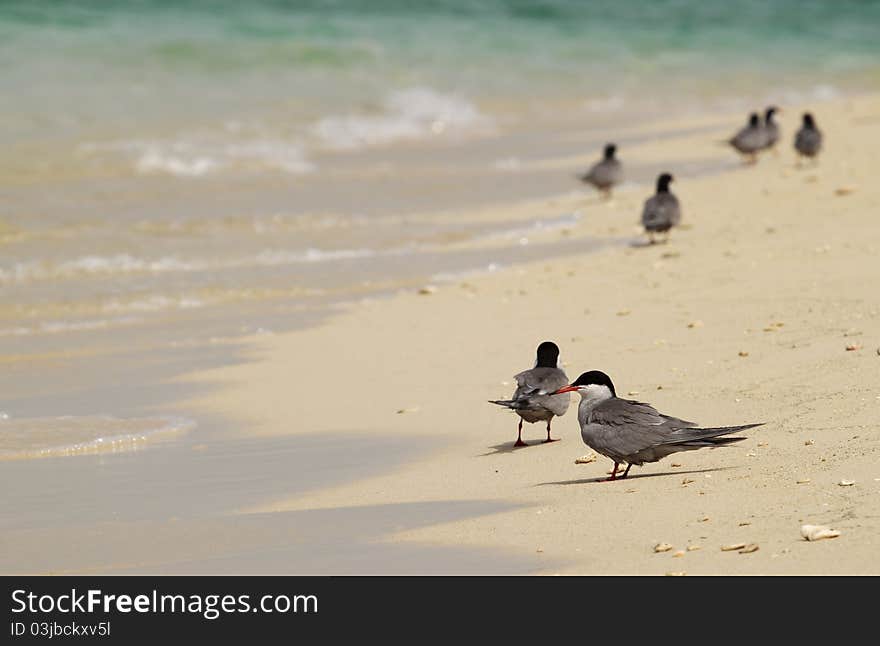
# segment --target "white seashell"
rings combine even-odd
[[[593,453],[586,455],[578,458],[574,460],[575,464],[587,464],[593,462],[597,459],[597,455]]]
[[[673,547],[671,544],[663,542],[664,543],[659,543],[655,545],[653,549],[655,553],[659,553],[666,552],[670,551]]]
[[[804,539],[808,541],[815,541],[823,539],[834,538],[840,536],[841,532],[822,525],[803,525],[801,528],[801,533]]]
[[[838,485],[843,487],[852,486],[855,484],[855,481],[846,479],[842,479],[838,484]]]

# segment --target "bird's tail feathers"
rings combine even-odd
[[[747,439],[743,437],[721,437],[734,433],[763,425],[765,423],[754,423],[743,425],[726,427],[704,428],[692,428],[680,429],[677,433],[681,436],[666,443],[671,444],[681,444],[705,446],[719,446]]]

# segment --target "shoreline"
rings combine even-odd
[[[517,551],[555,562],[544,571],[571,574],[667,573],[859,573],[880,571],[870,535],[877,530],[876,417],[880,399],[875,380],[880,342],[880,302],[866,287],[879,272],[875,261],[880,238],[871,218],[879,196],[871,184],[869,142],[880,140],[877,96],[826,104],[814,111],[829,143],[816,169],[795,169],[790,145],[793,118],[787,116],[779,158],[766,154],[756,166],[673,184],[684,206],[683,224],[667,246],[608,248],[563,262],[551,259],[468,279],[426,295],[407,293],[382,302],[361,304],[313,329],[254,340],[249,363],[200,374],[223,393],[199,404],[247,425],[255,435],[291,434],[290,420],[296,419],[295,435],[346,429],[367,435],[380,429],[444,442],[430,456],[386,474],[289,500],[279,499],[245,510],[259,513],[440,500],[493,500],[526,504],[517,510],[398,533],[387,539],[396,544],[455,544]],[[574,459],[589,452],[577,433],[574,408],[553,425],[562,442],[510,451],[517,421],[482,402],[509,395],[512,374],[531,365],[535,345],[546,338],[558,341],[570,378],[590,368],[608,371],[622,395],[645,399],[663,411],[707,424],[767,423],[734,447],[693,452],[636,470],[627,482],[592,486],[611,464],[574,465]],[[634,232],[642,196],[630,192],[582,217],[578,234]],[[668,145],[731,156],[710,141],[688,137],[645,145],[642,153],[661,159]],[[799,539],[800,522],[832,523],[844,532],[842,538],[810,545]],[[653,553],[652,546],[661,541],[702,547],[679,558]],[[741,538],[760,544],[758,553],[734,556],[718,548]],[[310,382],[297,383],[295,370],[307,368]],[[527,425],[523,436],[532,444],[540,433]],[[856,479],[854,488],[837,485],[844,479]]]
[[[169,357],[152,364],[142,392],[131,393],[131,377],[120,371],[114,403],[142,414],[172,412],[194,418],[200,426],[183,440],[135,453],[15,462],[10,489],[30,493],[8,500],[8,543],[31,572],[292,573],[761,574],[880,573],[873,537],[880,529],[878,450],[880,299],[869,287],[879,279],[880,232],[874,224],[880,193],[871,182],[871,143],[880,141],[880,97],[874,95],[811,106],[829,144],[816,168],[795,169],[790,141],[801,107],[792,105],[785,116],[780,155],[746,168],[710,132],[731,125],[725,116],[683,117],[653,127],[678,134],[631,147],[633,163],[664,165],[664,159],[714,160],[725,172],[689,177],[684,172],[671,187],[683,202],[683,222],[666,245],[640,247],[639,209],[650,187],[628,186],[607,203],[575,190],[523,203],[480,206],[438,216],[533,222],[581,210],[570,226],[539,231],[528,239],[536,250],[597,243],[601,247],[438,282],[424,294],[414,284],[390,296],[353,301],[313,325],[285,332],[236,337],[209,349],[198,370],[168,380]],[[733,447],[688,453],[634,470],[625,482],[598,484],[611,462],[573,463],[590,450],[580,441],[574,405],[552,428],[562,441],[543,446],[541,425],[524,425],[525,449],[512,450],[517,416],[485,402],[511,395],[513,374],[532,365],[536,345],[546,339],[557,341],[570,379],[589,368],[607,371],[623,396],[647,401],[667,413],[709,425],[767,422]],[[832,524],[843,536],[813,544],[799,540],[800,523]],[[84,375],[76,387],[58,392],[56,406],[83,407]],[[71,513],[91,504],[91,523],[52,518],[52,502]],[[563,155],[518,170],[562,172],[575,161]],[[720,552],[720,546],[743,540],[761,547],[751,554]],[[165,487],[173,506],[142,502],[156,486]],[[455,247],[482,257],[493,245],[464,240]],[[45,470],[58,465],[65,486],[45,484]],[[18,404],[41,411],[38,396],[18,396]],[[311,473],[321,485],[301,488],[298,479]],[[652,552],[660,541],[675,545],[669,554]],[[112,517],[115,509],[130,509],[129,517]],[[104,482],[108,493],[88,494]]]

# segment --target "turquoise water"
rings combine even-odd
[[[767,104],[799,106],[878,87],[880,64],[880,2],[785,0],[608,2],[447,0],[421,3],[384,0],[290,1],[0,0],[0,291],[0,359],[45,356],[77,347],[94,366],[131,348],[168,359],[178,371],[180,347],[201,348],[219,338],[276,330],[322,317],[338,303],[415,287],[445,276],[585,249],[581,241],[536,243],[536,235],[571,228],[583,214],[553,209],[481,219],[473,214],[481,204],[508,205],[578,190],[575,160],[594,153],[611,137],[627,145],[647,135],[636,132],[649,118],[719,110],[738,115]],[[41,416],[47,414],[41,392],[48,379],[67,380],[61,371],[50,375],[38,365],[32,382],[11,373],[2,387]],[[628,157],[630,190],[643,190],[658,169]],[[695,162],[677,167],[679,177],[710,170]],[[86,412],[122,415],[138,409],[110,410],[77,403]],[[58,414],[65,414],[72,402],[55,397]]]
[[[578,2],[574,0],[422,2],[354,0],[314,2],[193,0],[175,2],[154,0],[120,2],[26,0],[0,3],[0,90],[3,96],[3,137],[6,141],[80,128],[130,128],[134,122],[156,124],[172,120],[284,115],[299,125],[338,111],[382,105],[392,91],[414,87],[457,93],[478,104],[498,100],[538,101],[537,95],[562,95],[632,102],[673,98],[677,101],[707,94],[734,96],[741,91],[812,91],[815,87],[855,88],[877,82],[880,57],[880,2],[787,0],[715,2],[695,0]]]

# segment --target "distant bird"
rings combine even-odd
[[[764,137],[765,137],[764,147],[772,151],[777,154],[775,147],[780,137],[780,131],[778,123],[773,119],[776,112],[781,111],[776,106],[771,106],[766,109],[763,126]]]
[[[815,159],[822,147],[822,133],[817,127],[811,113],[808,112],[803,114],[803,122],[801,128],[797,131],[794,141],[794,146],[798,154],[798,165],[803,157]]]
[[[545,341],[538,346],[535,367],[513,376],[517,383],[517,387],[510,400],[490,400],[490,402],[513,410],[521,417],[518,428],[518,438],[514,446],[526,446],[521,437],[523,420],[530,423],[546,421],[547,438],[544,443],[555,441],[550,436],[552,417],[565,415],[570,403],[570,394],[554,394],[554,392],[568,383],[567,375],[559,366],[559,347],[551,341]]]
[[[748,163],[755,163],[757,160],[757,153],[765,147],[766,137],[764,130],[762,127],[758,113],[754,112],[750,114],[748,124],[737,132],[733,137],[725,142],[729,144],[742,154]]]
[[[610,378],[600,370],[582,373],[575,382],[556,391],[557,394],[577,391],[581,397],[577,415],[583,440],[591,449],[615,461],[610,480],[615,480],[618,466],[625,462],[627,466],[621,478],[626,478],[633,464],[640,465],[647,462],[655,462],[673,453],[709,447],[723,446],[747,438],[722,436],[762,425],[758,424],[711,428],[697,428],[697,424],[662,414],[646,403],[618,398]]]
[[[651,244],[655,243],[655,233],[664,233],[668,237],[669,230],[680,223],[681,217],[681,211],[678,199],[669,189],[669,184],[674,178],[670,173],[663,173],[657,178],[656,194],[645,201],[641,217],[641,221],[650,240]]]
[[[623,170],[621,162],[615,157],[617,148],[615,144],[610,143],[605,146],[604,150],[603,159],[592,166],[585,174],[580,177],[581,181],[591,184],[599,190],[601,195],[606,199],[611,197],[611,191],[612,187],[622,182],[623,178]]]

